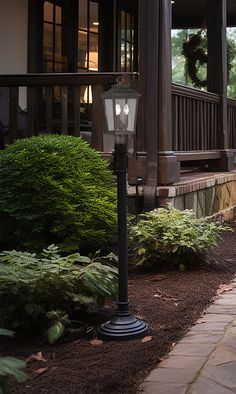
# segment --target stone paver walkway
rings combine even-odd
[[[153,370],[140,387],[138,391],[147,394],[229,394],[236,393],[236,279],[231,283],[233,289],[222,295],[206,310],[204,315],[199,319],[196,325],[191,328],[185,336],[170,352],[167,358],[160,363],[157,368]]]

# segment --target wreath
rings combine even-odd
[[[200,79],[199,74],[198,76],[199,68],[207,63],[207,37],[204,31],[200,30],[198,33],[190,35],[190,36],[187,40],[183,42],[182,53],[186,60],[186,69],[187,73],[195,87],[201,88],[207,86],[207,79]],[[228,77],[232,66],[231,63],[233,59],[233,49],[230,41],[228,41],[227,50],[227,59]]]

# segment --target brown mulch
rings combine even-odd
[[[151,328],[151,340],[144,343],[139,339],[123,342],[104,342],[99,345],[92,345],[89,340],[81,340],[50,346],[41,341],[34,341],[25,338],[24,342],[9,341],[1,346],[1,353],[26,359],[33,353],[41,352],[45,361],[30,360],[27,370],[32,377],[26,383],[20,384],[12,383],[12,393],[27,394],[80,394],[136,393],[139,384],[167,353],[171,348],[195,322],[215,295],[220,284],[228,284],[234,276],[236,269],[236,250],[235,233],[226,233],[218,246],[209,253],[209,258],[214,262],[212,270],[205,270],[186,272],[166,272],[158,274],[152,274],[132,275],[130,281],[130,300],[131,308],[134,313],[148,322]],[[114,305],[110,304],[101,310],[99,315],[94,315],[93,320],[94,324],[105,321],[114,314]],[[232,225],[236,230],[236,225]]]

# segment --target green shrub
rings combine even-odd
[[[50,244],[55,243],[68,250],[75,250],[90,246],[96,249],[116,231],[116,194],[114,178],[107,166],[107,162],[101,158],[99,153],[94,150],[85,142],[77,137],[58,135],[44,135],[36,137],[28,138],[17,141],[0,152],[0,250],[7,250],[13,249],[34,251],[40,250]]]
[[[27,375],[23,372],[20,370],[26,366],[26,364],[24,361],[11,357],[0,357],[0,394],[10,394],[10,390],[9,383],[8,381],[10,377],[14,377],[18,382],[23,382],[27,379]],[[0,336],[13,336],[14,332],[9,330],[3,329],[0,328]]]
[[[180,211],[173,207],[167,209],[161,208],[141,215],[141,219],[138,224],[129,228],[129,236],[131,255],[131,261],[134,265],[158,269],[170,269],[178,267],[183,270],[187,266],[193,266],[198,264],[203,261],[205,251],[210,247],[216,244],[220,232],[228,230],[228,227],[211,222],[204,219],[197,219],[195,213],[191,210]]]
[[[110,262],[115,256],[100,257],[96,256],[92,260],[78,253],[63,257],[59,256],[57,247],[52,245],[44,250],[40,257],[26,252],[9,251],[0,253],[0,325],[20,332],[33,331],[47,331],[49,342],[54,343],[62,334],[66,326],[70,324],[70,319],[77,315],[80,310],[84,311],[90,304],[95,303],[101,304],[109,297],[117,297],[117,269],[105,263]]]

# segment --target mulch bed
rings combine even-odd
[[[99,345],[91,345],[90,339],[73,341],[68,343],[62,343],[55,346],[50,346],[39,340],[35,341],[25,338],[24,342],[9,341],[1,346],[1,353],[26,359],[33,353],[41,352],[45,361],[30,360],[27,371],[33,377],[23,384],[12,383],[12,393],[27,394],[77,394],[136,393],[139,384],[158,363],[194,323],[214,297],[220,284],[228,284],[232,279],[236,270],[236,250],[235,233],[225,233],[220,243],[209,254],[209,258],[214,262],[212,270],[205,270],[186,272],[166,272],[158,274],[147,274],[131,275],[130,282],[130,305],[133,312],[147,321],[151,328],[151,340],[144,342],[139,339],[123,342],[104,342]],[[111,317],[114,312],[114,304],[108,304],[93,316],[93,324],[97,325]],[[236,224],[231,225],[236,231]]]

